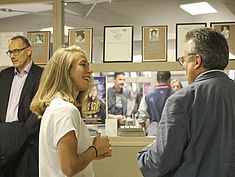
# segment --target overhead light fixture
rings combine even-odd
[[[217,13],[217,10],[210,5],[209,3],[205,2],[199,2],[197,3],[191,3],[185,4],[181,4],[180,7],[181,8],[192,15],[197,15],[206,14],[213,13]]]
[[[5,12],[12,12],[14,10],[7,8],[1,8],[0,11]]]

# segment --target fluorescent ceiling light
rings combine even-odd
[[[192,15],[208,14],[211,13],[217,13],[217,10],[212,7],[209,3],[205,2],[200,2],[196,3],[184,4],[180,5],[180,9],[181,8]]]

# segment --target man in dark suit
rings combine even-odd
[[[31,59],[32,47],[28,39],[23,36],[14,36],[9,42],[9,50],[5,53],[10,57],[14,67],[12,67],[5,69],[0,72],[0,177],[38,177],[38,137],[40,122],[34,114],[29,109],[31,101],[37,91],[41,75],[43,69],[33,63]]]

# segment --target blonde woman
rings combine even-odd
[[[40,83],[39,88],[31,104],[31,110],[41,118],[41,123],[39,139],[39,177],[62,177],[66,176],[87,177],[94,177],[91,161],[95,159],[102,159],[111,156],[111,146],[107,136],[102,136],[99,134],[95,137],[92,143],[90,141],[90,137],[88,129],[82,119],[79,111],[82,105],[82,102],[91,84],[92,76],[91,77],[92,72],[85,54],[78,46],[70,46],[72,47],[58,49],[54,54],[44,70]]]
[[[183,88],[182,84],[181,83],[178,79],[175,79],[171,81],[171,88],[175,91],[176,91]]]

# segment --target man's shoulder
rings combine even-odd
[[[109,92],[107,93],[112,93],[113,92],[114,94],[115,90],[114,87],[109,87],[107,91]]]
[[[1,73],[10,72],[14,71],[14,67],[12,66],[10,67],[8,67],[2,70],[1,69]]]
[[[51,101],[50,108],[51,109],[55,111],[53,112],[58,112],[62,114],[68,112],[66,113],[74,114],[78,114],[79,111],[77,107],[73,104],[68,101],[65,100],[61,98],[55,98]]]
[[[38,65],[33,63],[32,66],[31,70],[32,69],[37,71],[41,71],[42,72],[44,68],[42,68],[42,67]]]
[[[173,90],[170,88],[172,87],[166,86],[162,87],[157,87],[155,88],[146,95],[150,95],[157,94],[167,92],[167,93],[170,92],[170,94]]]
[[[39,76],[40,77],[42,73],[44,68],[41,67],[35,64],[32,64],[31,68],[29,72],[30,76],[31,74],[35,75],[35,74]]]
[[[0,71],[0,75],[2,76],[5,75],[9,75],[9,73],[12,73],[13,75],[14,71],[14,67],[10,67],[6,68]]]
[[[179,89],[180,90],[174,92],[174,93],[170,95],[168,99],[171,100],[177,100],[177,101],[182,103],[183,104],[184,104],[191,100],[192,102],[192,100],[196,94],[194,93],[197,92],[197,86],[193,85],[195,84],[191,84],[184,87],[185,88]]]

